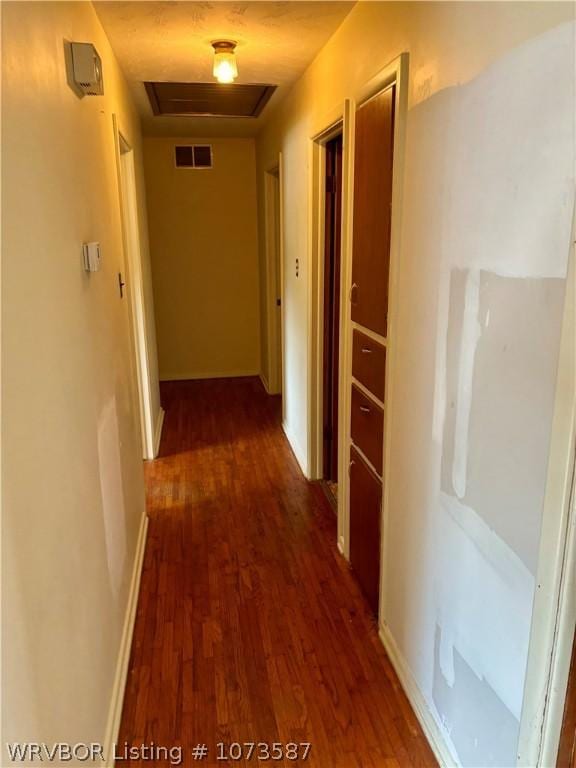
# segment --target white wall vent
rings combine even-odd
[[[175,164],[177,168],[208,169],[213,167],[212,145],[177,145],[175,148]]]

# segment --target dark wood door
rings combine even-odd
[[[361,588],[374,615],[378,616],[380,572],[380,531],[382,488],[381,482],[369,468],[357,451],[351,446],[350,477],[350,562]]]
[[[338,451],[338,383],[339,349],[340,283],[341,241],[342,175],[342,136],[340,135],[326,144],[326,181],[324,283],[324,300],[323,413],[323,479],[337,483]]]
[[[353,321],[382,335],[387,336],[388,286],[390,255],[394,106],[395,86],[390,86],[357,109],[355,127],[354,206],[353,233],[353,260],[351,302],[351,316]]]
[[[557,763],[557,768],[576,768],[576,635],[573,643],[571,664],[563,719]]]

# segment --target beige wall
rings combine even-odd
[[[145,138],[144,149],[160,370],[160,379],[186,379],[257,374],[259,370],[259,304],[255,158],[255,145],[253,139],[185,139]],[[174,145],[188,143],[212,143],[214,168],[210,170],[179,169],[174,166]]]
[[[126,300],[119,299],[117,275],[124,267],[112,115],[116,113],[122,132],[135,148],[146,292],[150,300],[149,272],[139,125],[124,82],[91,3],[17,3],[2,3],[2,463],[2,652],[2,741],[102,741],[105,734],[138,537],[145,510],[140,432]],[[94,43],[103,60],[105,96],[78,98],[66,84],[64,40]],[[102,270],[89,276],[82,267],[82,242],[100,240],[102,251]],[[153,382],[154,410],[159,411],[158,380]],[[150,360],[153,378],[156,364],[154,350]]]
[[[395,397],[386,416],[392,432],[388,519],[381,624],[441,731],[446,746],[463,766],[507,766],[515,763],[534,590],[574,192],[574,50],[573,5],[561,3],[361,3],[357,5],[277,110],[270,116],[257,144],[259,193],[265,172],[282,151],[284,166],[284,237],[285,429],[304,468],[308,468],[310,296],[310,137],[327,125],[379,70],[403,52],[410,52],[410,65],[396,336]],[[300,259],[300,277],[295,274],[295,259]]]

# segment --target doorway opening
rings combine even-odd
[[[129,307],[135,376],[137,382],[143,459],[154,459],[157,451],[152,412],[152,399],[149,368],[142,272],[134,155],[132,147],[120,132],[114,118],[114,130],[118,155],[118,165],[121,213],[124,244],[124,254],[125,276],[119,275],[120,290],[126,287]]]
[[[340,311],[342,198],[342,163],[343,141],[341,133],[328,141],[325,146],[325,195],[324,224],[323,325],[323,380],[322,391],[323,447],[322,476],[328,496],[333,505],[337,507],[338,468],[339,367]]]
[[[270,395],[280,395],[283,391],[283,317],[282,229],[281,179],[281,162],[265,173],[266,266],[266,292],[267,342],[265,352],[268,357],[264,366],[265,386]]]

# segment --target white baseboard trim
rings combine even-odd
[[[282,421],[282,427],[291,449],[304,476],[308,479],[307,464],[304,451],[301,448],[297,440],[286,421]]]
[[[270,394],[270,390],[267,379],[266,378],[262,372],[260,372],[259,377],[265,390],[268,394]]]
[[[138,537],[123,630],[120,645],[112,694],[107,723],[104,745],[106,758],[104,765],[108,768],[114,768],[114,745],[117,740],[121,717],[135,620],[148,527],[148,516],[144,514],[142,520]]]
[[[431,712],[406,662],[388,628],[384,625],[379,625],[379,636],[419,722],[439,764],[440,768],[454,768],[458,765],[439,726]]]
[[[154,459],[158,456],[159,452],[161,439],[162,431],[165,415],[164,408],[160,407],[158,414],[155,431],[154,442]]]
[[[208,372],[203,372],[193,371],[181,373],[168,373],[159,375],[160,381],[180,381],[197,380],[227,378],[252,377],[258,377],[260,374],[259,370],[250,369],[246,370],[239,370]]]

